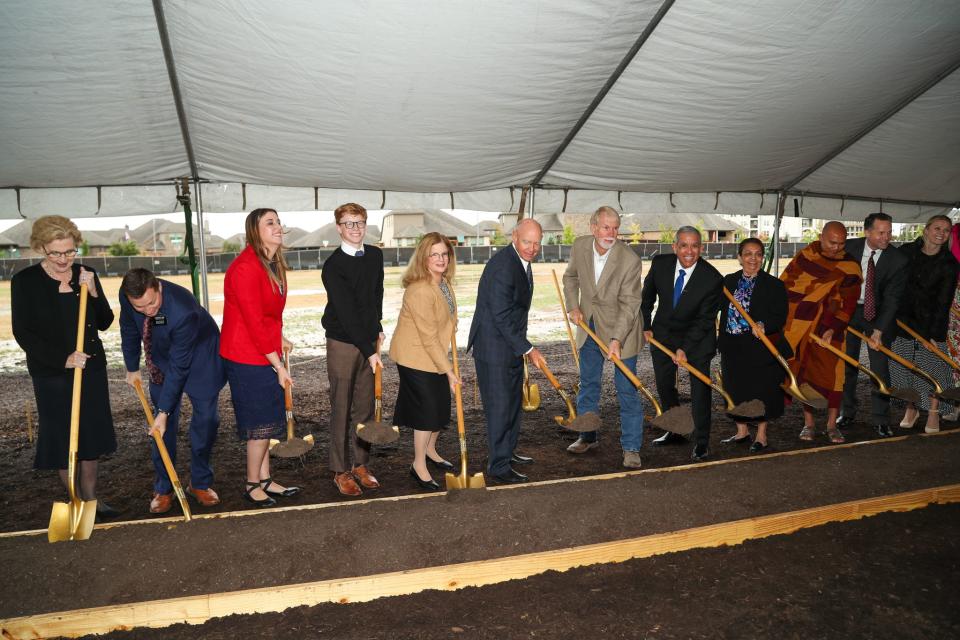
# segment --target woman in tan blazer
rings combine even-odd
[[[448,355],[451,343],[451,335],[456,326],[456,302],[452,285],[456,264],[453,246],[446,237],[436,232],[429,232],[421,239],[403,277],[402,284],[405,290],[397,325],[392,338],[389,355],[398,365],[400,384],[394,415],[394,425],[414,429],[414,459],[410,473],[422,489],[439,490],[440,486],[433,479],[427,468],[427,461],[442,471],[454,471],[454,466],[442,458],[436,449],[439,433],[449,425],[451,417],[451,391],[459,381],[455,375]]]

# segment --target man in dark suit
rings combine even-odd
[[[877,349],[882,344],[888,348],[896,336],[896,313],[905,287],[907,259],[901,252],[890,246],[892,235],[892,217],[883,213],[872,213],[864,220],[864,237],[848,240],[844,249],[861,267],[863,279],[856,309],[849,325],[868,336],[869,367],[889,386],[889,358]],[[836,425],[841,428],[849,427],[857,412],[856,386],[859,372],[854,366],[846,365],[841,412]],[[889,422],[890,398],[874,390],[871,394],[871,423],[881,437],[893,436],[893,432]],[[862,340],[848,333],[846,337],[846,353],[859,361]]]
[[[700,232],[692,226],[682,226],[676,232],[672,255],[666,254],[654,257],[643,285],[641,309],[646,338],[652,337],[677,354],[673,361],[655,346],[650,347],[658,393],[664,411],[680,405],[676,386],[677,362],[687,362],[709,376],[710,364],[716,350],[716,320],[722,297],[722,275],[700,256],[702,246]],[[692,456],[697,461],[707,458],[711,419],[711,388],[691,375],[691,389],[695,444]],[[653,442],[658,445],[684,441],[682,436],[669,432]],[[651,323],[651,316],[656,301],[657,311]]]
[[[160,280],[148,269],[136,268],[124,275],[120,290],[120,318],[121,344],[127,371],[126,382],[132,386],[136,380],[141,380],[140,366],[141,344],[150,383],[150,397],[156,409],[155,427],[161,434],[172,461],[176,463],[176,444],[182,393],[186,393],[190,399],[193,411],[190,428],[191,456],[190,482],[186,493],[208,508],[219,503],[219,497],[211,486],[213,479],[210,456],[219,428],[218,396],[227,379],[219,353],[219,330],[214,320],[189,291],[171,282]],[[157,446],[153,445],[153,458],[156,474],[150,509],[151,513],[166,513],[172,504],[172,484],[165,470]]]
[[[521,221],[513,231],[511,245],[497,252],[486,265],[480,279],[475,312],[470,331],[467,350],[473,350],[478,382],[487,422],[488,454],[487,474],[494,480],[507,483],[525,482],[528,477],[515,471],[511,465],[533,462],[530,458],[515,453],[520,427],[523,363],[523,356],[527,355],[536,367],[544,364],[542,357],[526,338],[528,312],[531,304],[533,291],[532,264],[539,252],[543,233],[540,224],[530,218]]]

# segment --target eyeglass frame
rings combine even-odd
[[[63,258],[74,258],[79,254],[79,250],[75,248],[75,249],[68,250],[63,252],[59,251],[49,251],[44,250],[44,254],[48,257],[56,259]]]
[[[451,256],[451,252],[447,251],[447,252],[440,253],[436,252],[427,254],[428,259],[449,259]]]
[[[367,224],[366,220],[360,220],[358,221],[343,221],[337,224],[344,226],[347,229],[362,229],[366,228]]]

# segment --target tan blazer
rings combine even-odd
[[[593,245],[594,239],[593,235],[577,238],[574,242],[569,263],[563,277],[565,299],[568,310],[579,307],[587,324],[593,319],[596,334],[607,344],[614,339],[621,341],[621,358],[628,358],[638,354],[643,345],[642,318],[640,311],[642,284],[642,262],[632,249],[618,240],[610,250],[599,283],[595,283]],[[582,329],[577,329],[577,346],[581,348],[588,337]]]
[[[454,299],[455,312],[452,317],[447,303],[438,285],[426,280],[422,280],[411,284],[405,289],[396,328],[392,336],[389,357],[399,364],[414,369],[436,373],[445,373],[452,370],[452,364],[448,357],[451,343],[451,334],[455,327],[456,303],[453,287],[449,287]]]

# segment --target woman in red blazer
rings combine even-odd
[[[245,223],[247,246],[231,264],[226,273],[224,283],[224,311],[219,354],[224,358],[235,413],[239,438],[247,442],[246,485],[245,498],[259,508],[276,504],[275,497],[290,497],[300,492],[299,487],[284,487],[271,479],[269,464],[269,439],[281,437],[285,428],[284,385],[292,380],[281,359],[282,348],[292,349],[292,344],[282,335],[282,316],[287,294],[287,265],[282,254],[283,232],[276,210],[260,208],[249,213]]]

